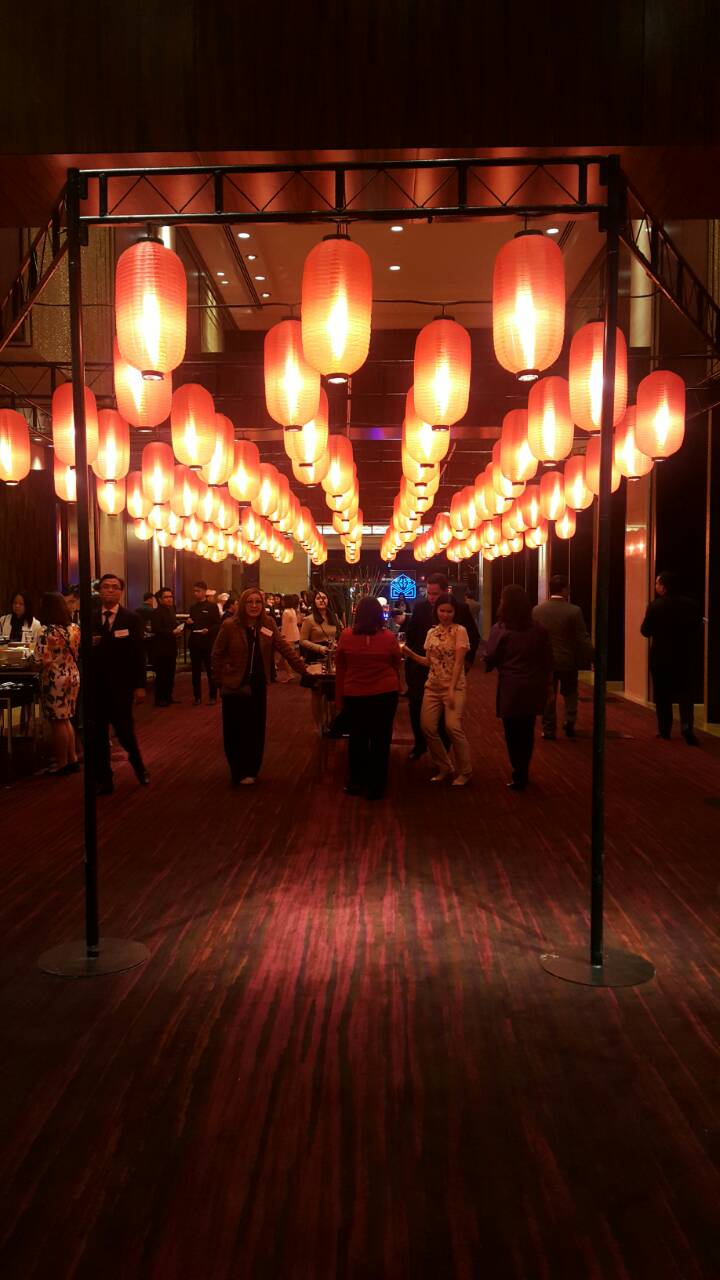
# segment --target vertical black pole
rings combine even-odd
[[[78,559],[80,588],[81,666],[80,702],[84,741],[84,866],[86,902],[86,955],[89,960],[99,955],[97,861],[96,778],[93,746],[94,732],[94,709],[90,674],[92,649],[92,596],[87,447],[84,390],[85,376],[83,345],[80,203],[81,183],[79,171],[71,168],[68,172],[66,211],[67,215],[69,298],[77,496]]]
[[[606,268],[604,316],[603,387],[601,421],[600,476],[595,591],[596,602],[595,629],[596,648],[593,705],[591,844],[591,921],[590,962],[593,967],[603,965],[604,836],[606,701],[611,537],[611,488],[613,449],[613,423],[619,267],[619,233],[622,215],[622,178],[617,155],[607,158],[607,187]]]

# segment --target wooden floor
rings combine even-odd
[[[138,716],[152,784],[141,791],[125,763],[117,760],[115,796],[101,801],[101,909],[106,934],[143,940],[152,952],[148,965],[124,975],[73,982],[44,975],[35,966],[41,950],[82,933],[79,778],[30,780],[0,793],[2,862],[0,1268],[3,1280],[152,1278],[202,1280],[460,1277],[625,1280],[720,1276],[720,1055],[718,907],[720,791],[720,741],[703,737],[701,751],[655,741],[653,716],[619,701],[608,708],[607,942],[652,958],[657,978],[637,989],[595,990],[554,980],[539,965],[543,950],[583,951],[588,929],[589,703],[582,702],[580,741],[537,744],[531,789],[511,794],[490,677],[474,673],[468,718],[476,775],[467,791],[430,788],[426,763],[410,765],[405,707],[397,724],[389,799],[375,804],[342,795],[344,743],[319,744],[311,729],[308,695],[296,685],[272,687],[268,748],[260,786],[231,791],[221,751],[218,710],[191,705],[185,676],[178,682],[183,705]]]

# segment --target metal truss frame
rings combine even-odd
[[[0,350],[4,349],[29,315],[34,304],[57,269],[67,250],[66,188],[62,190],[53,207],[49,219],[36,233],[9,289],[0,302]]]

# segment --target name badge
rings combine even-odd
[[[129,629],[118,629],[113,632],[115,638],[127,638],[129,635]]]
[[[260,630],[260,634],[268,637],[272,637],[273,632],[269,629],[261,626]]]

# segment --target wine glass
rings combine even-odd
[[[397,634],[397,640],[399,645],[401,649],[404,649],[406,644],[406,635],[404,631],[399,631]]]

